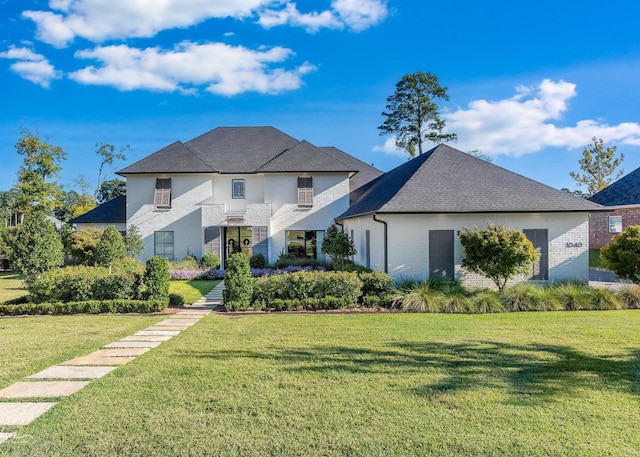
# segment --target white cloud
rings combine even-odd
[[[244,19],[257,16],[260,24],[267,28],[285,24],[303,27],[310,31],[316,31],[322,28],[349,28],[358,32],[379,23],[387,16],[386,0],[333,0],[330,9],[317,12],[301,13],[294,3],[277,0],[169,0],[158,1],[141,0],[49,0],[49,11],[26,10],[21,14],[37,24],[36,36],[40,40],[57,47],[67,47],[77,36],[98,43],[111,39],[121,39],[131,37],[152,37],[160,31],[175,28],[187,28],[209,19],[220,18]]]
[[[112,39],[131,37],[150,37],[162,30],[188,27],[212,18],[246,18],[262,7],[274,0],[220,0],[216,1],[198,0],[166,0],[160,1],[138,0],[50,0],[49,7],[58,12],[29,10],[23,12],[23,16],[34,21],[37,26],[36,34],[39,40],[60,47],[66,46],[77,36],[96,42]]]
[[[270,7],[265,9],[260,13],[258,23],[267,28],[284,25],[302,27],[312,34],[323,28],[336,29],[348,28],[357,32],[378,24],[384,20],[388,13],[385,0],[334,0],[331,4],[331,9],[322,11],[315,11],[303,13],[298,10],[296,3],[290,2],[279,8]]]
[[[41,86],[46,88],[50,87],[50,82],[54,79],[58,79],[61,77],[60,72],[57,71],[43,55],[35,53],[31,49],[23,47],[19,48],[12,46],[5,52],[0,52],[0,58],[10,59],[17,61],[10,65],[11,70],[21,76],[21,77]]]
[[[554,81],[546,79],[534,87],[518,87],[514,96],[503,100],[489,101],[483,99],[471,101],[466,107],[442,113],[447,125],[447,131],[458,134],[458,141],[454,146],[458,149],[465,151],[477,149],[490,156],[505,155],[518,156],[539,151],[547,147],[574,148],[582,147],[595,136],[605,141],[633,145],[640,145],[640,124],[632,122],[610,125],[597,120],[589,119],[581,120],[572,125],[563,125],[563,117],[569,109],[568,101],[577,95],[575,84],[563,81]],[[394,154],[398,153],[393,139],[388,139],[383,146],[376,146],[374,150]]]
[[[76,57],[86,59],[94,59],[102,63],[99,67],[89,66],[70,74],[70,78],[82,84],[112,86],[122,91],[141,89],[157,91],[191,93],[201,89],[217,94],[228,96],[250,91],[271,94],[299,88],[302,83],[301,76],[315,69],[312,65],[306,64],[292,70],[281,68],[271,68],[272,64],[280,63],[292,56],[293,52],[289,49],[280,47],[257,51],[238,46],[232,46],[220,43],[199,44],[191,42],[183,42],[171,50],[164,50],[157,47],[142,49],[131,48],[125,45],[100,47],[90,50],[77,51]]]

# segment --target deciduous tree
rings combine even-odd
[[[357,253],[353,240],[344,232],[339,230],[333,223],[326,231],[321,248],[322,251],[330,255],[334,263],[337,270],[343,269],[347,259]]]
[[[119,196],[126,195],[126,182],[122,180],[118,179],[111,179],[102,181],[98,190],[97,198],[97,202],[101,204],[113,199]]]
[[[612,241],[601,249],[600,254],[604,267],[611,270],[619,277],[623,279],[630,280],[635,283],[640,283],[640,226],[630,226],[623,232],[613,237]]]
[[[18,172],[17,182],[15,187],[18,193],[15,210],[21,214],[27,214],[34,210],[41,210],[50,214],[60,203],[63,193],[62,187],[56,181],[58,174],[61,169],[60,162],[66,158],[66,154],[61,147],[52,145],[41,140],[38,136],[27,129],[22,129],[20,138],[15,146],[18,154],[24,157],[23,163]]]
[[[420,72],[405,75],[396,85],[395,93],[387,98],[386,110],[381,113],[385,120],[383,124],[378,127],[380,135],[393,135],[396,140],[396,146],[407,151],[412,158],[416,156],[416,145],[420,156],[423,152],[423,141],[430,141],[434,143],[457,140],[456,133],[443,133],[446,123],[440,116],[438,102],[442,100],[448,101],[447,88],[440,85],[436,75]]]
[[[570,176],[578,183],[578,186],[586,185],[589,197],[602,190],[608,186],[612,180],[611,176],[613,175],[624,159],[624,154],[620,153],[619,157],[616,157],[616,146],[609,146],[605,150],[603,140],[592,137],[593,143],[585,147],[582,153],[582,157],[579,161],[580,167],[584,173],[570,172]],[[621,168],[614,178],[617,179],[623,175],[623,171]]]
[[[465,256],[462,261],[462,266],[471,272],[477,273],[485,276],[493,281],[502,292],[508,280],[513,276],[519,273],[527,273],[531,271],[532,263],[538,259],[538,255],[533,245],[522,232],[499,225],[489,223],[486,228],[478,228],[470,229],[466,227],[458,231],[459,237],[465,251]]]
[[[126,156],[125,151],[129,150],[131,146],[127,145],[120,148],[120,149],[117,153],[114,145],[106,143],[98,142],[96,145],[96,154],[100,156],[101,160],[99,170],[94,199],[98,200],[98,195],[104,178],[108,173],[107,167],[111,166],[116,160],[126,160]]]
[[[114,261],[127,257],[127,250],[123,236],[117,231],[113,225],[109,225],[103,233],[99,241],[94,250],[94,256],[97,263],[109,267],[109,273],[111,273],[111,266]]]

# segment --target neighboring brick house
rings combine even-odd
[[[127,179],[126,224],[138,226],[145,244],[142,260],[155,255],[178,260],[190,252],[199,257],[206,253],[216,253],[224,260],[231,252],[239,251],[249,255],[261,253],[273,264],[281,253],[323,259],[321,248],[325,228],[337,221],[356,243],[357,252],[353,261],[370,268],[386,271],[396,279],[424,279],[435,274],[460,279],[473,286],[491,286],[490,282],[476,275],[467,275],[461,267],[463,249],[456,232],[464,226],[485,226],[489,221],[522,230],[541,255],[531,274],[514,280],[559,281],[588,281],[588,214],[604,210],[602,206],[557,190],[442,144],[384,174],[373,167],[335,148],[317,146],[295,139],[272,127],[226,127],[215,129],[185,143],[178,141],[119,171]],[[75,220],[104,224],[100,209]]]
[[[513,282],[522,280],[551,281],[588,281],[588,217],[590,212],[603,211],[601,206],[547,186],[447,146],[441,144],[426,153],[386,173],[364,187],[362,197],[337,219],[353,238],[358,251],[355,261],[368,267],[384,270],[396,279],[416,280],[436,275],[459,279],[474,287],[490,287],[492,282],[479,276],[465,272],[461,265],[464,252],[457,233],[462,227],[485,226],[488,221],[521,230],[532,242],[540,254],[540,260],[534,264],[532,275],[516,277]]]
[[[630,226],[640,225],[640,167],[592,196],[589,200],[607,207],[611,211],[606,213],[593,213],[590,218],[590,247],[596,249],[601,248],[610,242],[613,236],[625,230]]]

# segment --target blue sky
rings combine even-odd
[[[272,125],[293,136],[321,146],[333,145],[385,171],[405,162],[407,156],[393,150],[392,142],[377,134],[386,100],[402,76],[419,70],[435,74],[449,91],[450,101],[441,107],[450,131],[457,132],[459,141],[451,146],[466,151],[478,149],[504,167],[557,188],[578,188],[568,173],[577,169],[582,149],[595,135],[625,154],[624,169],[627,173],[640,166],[640,34],[637,30],[640,3],[632,1],[534,2],[492,1],[437,2],[401,0],[319,0],[296,3],[278,0],[19,0],[0,0],[0,111],[1,191],[12,187],[21,160],[14,147],[23,126],[67,151],[60,180],[69,190],[78,174],[94,184],[98,174],[97,142],[132,146],[127,161],[117,165],[119,169],[177,140],[186,141],[217,126]]]

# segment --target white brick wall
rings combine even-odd
[[[548,229],[549,251],[549,281],[588,280],[588,213],[542,213],[496,214],[433,215],[419,214],[414,215],[382,214],[377,217],[388,222],[388,273],[397,280],[419,280],[426,279],[429,270],[428,237],[429,230],[454,230],[454,259],[456,276],[469,287],[491,287],[493,283],[480,276],[471,274],[462,269],[461,264],[464,252],[456,232],[464,227],[484,227],[488,221],[520,230],[529,229]],[[355,261],[360,264],[364,264],[364,250],[359,248],[364,242],[364,230],[371,229],[371,266],[379,266],[383,271],[383,225],[373,221],[372,215],[346,220],[345,227],[348,233],[354,229],[354,237],[358,251]],[[522,281],[523,277],[515,278],[512,282]]]

